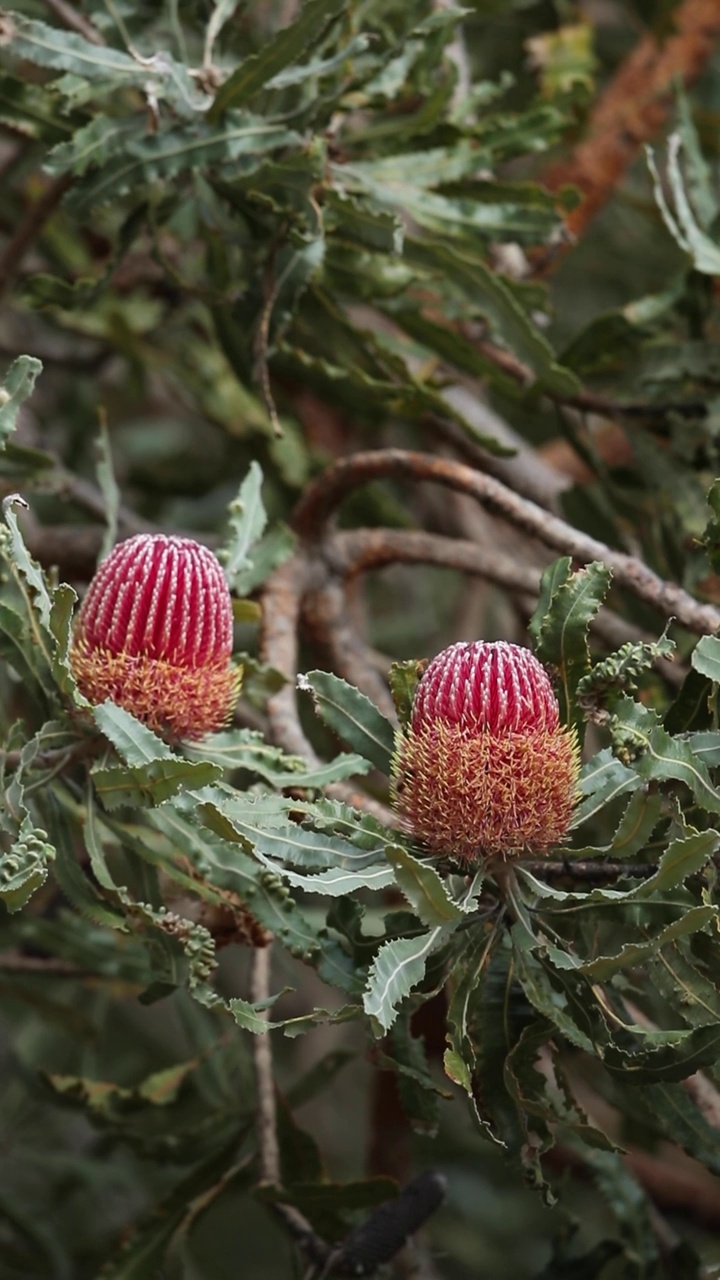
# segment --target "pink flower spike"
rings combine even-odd
[[[523,850],[543,852],[566,836],[577,795],[579,751],[575,733],[560,726],[558,704],[546,671],[528,650],[506,642],[455,643],[431,660],[416,689],[408,731],[400,737],[393,770],[394,801],[409,831],[434,852],[450,854],[469,861],[484,857],[507,857]]]
[[[178,738],[194,739],[222,726],[230,716],[239,690],[241,671],[231,665],[233,634],[232,602],[220,563],[210,551],[192,540],[176,536],[142,534],[118,544],[97,569],[75,623],[70,659],[79,688],[94,704],[110,698],[157,731],[168,732]]]

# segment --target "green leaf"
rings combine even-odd
[[[615,798],[629,791],[636,791],[643,783],[637,772],[616,758],[610,748],[605,748],[599,752],[582,768],[579,781],[579,791],[584,798],[575,811],[571,825],[573,830],[598,814]]]
[[[646,1032],[643,1037],[646,1046],[631,1052],[610,1044],[604,1051],[603,1059],[607,1070],[612,1074],[619,1074],[625,1083],[637,1085],[669,1081],[681,1081],[704,1067],[712,1065],[720,1059],[720,1028],[716,1024],[696,1028],[690,1031]]]
[[[108,700],[102,704],[93,707],[93,717],[99,729],[110,741],[126,764],[132,767],[141,766],[160,760],[177,761],[170,748],[158,737],[129,712]]]
[[[244,596],[249,589],[246,580],[253,567],[253,561],[249,554],[250,548],[258,541],[266,526],[267,518],[261,495],[263,475],[260,465],[253,461],[236,497],[228,508],[230,531],[228,539],[218,553],[218,557],[223,565],[230,589],[235,595]]]
[[[394,869],[397,883],[420,920],[428,927],[447,924],[459,920],[464,912],[475,910],[476,898],[482,887],[482,873],[478,873],[473,883],[472,895],[465,893],[462,906],[449,894],[445,883],[438,874],[434,867],[415,858],[401,845],[389,843],[384,853]]]
[[[215,733],[196,743],[183,743],[184,753],[191,758],[211,762],[225,769],[243,769],[258,775],[277,789],[290,788],[322,788],[332,782],[366,773],[370,763],[356,754],[341,754],[332,761],[312,769],[301,757],[287,756],[282,750],[267,743],[260,732],[240,729]]]
[[[127,137],[121,151],[106,162],[101,169],[94,171],[77,181],[66,197],[65,204],[69,213],[83,214],[145,185],[186,172],[226,164],[233,165],[242,159],[252,163],[258,161],[260,156],[298,142],[298,136],[282,124],[275,124],[263,118],[243,113],[230,113],[223,127],[213,130],[197,123],[156,134],[143,131]]]
[[[278,33],[261,52],[245,59],[228,78],[218,91],[209,113],[210,118],[214,120],[229,108],[246,105],[276,76],[324,38],[328,26],[344,9],[344,0],[306,0],[296,21]]]
[[[340,738],[383,773],[389,774],[394,747],[394,730],[391,724],[365,695],[336,675],[317,670],[298,677],[298,688],[312,694],[316,711],[324,721]]]
[[[412,264],[439,276],[445,283],[455,286],[469,299],[474,312],[487,318],[494,333],[502,343],[531,369],[540,385],[561,395],[574,395],[579,389],[579,384],[572,373],[558,364],[549,343],[523,312],[512,293],[499,275],[494,274],[480,258],[465,251],[461,253],[439,241],[429,239],[421,241],[408,237],[406,244],[406,257]]]
[[[107,44],[90,43],[80,35],[27,18],[15,12],[4,14],[0,34],[6,55],[18,62],[26,61],[36,66],[67,73],[68,80],[77,77],[84,85],[99,82],[112,87],[136,87],[158,98],[166,98],[176,110],[186,114],[199,109],[207,100],[196,88],[185,67],[175,62],[165,50],[146,58],[135,58]],[[55,81],[56,87],[64,85],[62,81]]]
[[[359,852],[352,846],[343,847],[342,842],[328,839],[290,823],[265,830],[261,821],[256,825],[230,817],[225,810],[212,803],[199,805],[198,813],[210,829],[227,841],[236,840],[257,858],[268,871],[307,891],[336,897],[360,889],[380,890],[393,882],[393,869],[386,865],[375,865],[375,859]],[[285,863],[305,865],[307,860],[313,865],[324,865],[329,868],[311,876],[293,872]]]
[[[36,380],[43,368],[42,363],[34,357],[23,355],[16,358],[10,367],[0,388],[0,449],[4,448],[15,427],[18,413],[22,404],[33,392]]]
[[[691,664],[693,669],[716,684],[720,683],[720,640],[717,636],[706,635],[699,640],[691,656]]]
[[[156,759],[141,765],[110,767],[94,767],[91,771],[92,780],[97,794],[107,809],[128,805],[132,806],[159,805],[179,793],[191,790],[198,790],[219,780],[222,774],[220,767],[207,761],[193,761],[174,758],[170,759]]]
[[[541,587],[543,597],[548,594],[550,582],[555,582],[559,576],[563,579],[553,591],[548,608],[537,630],[537,657],[557,670],[560,684],[559,693],[562,720],[580,730],[583,722],[582,712],[577,703],[577,687],[580,681],[590,670],[590,654],[588,640],[589,625],[603,601],[609,586],[612,571],[598,560],[564,579],[563,572],[566,561],[561,561],[558,574],[558,566],[551,566],[543,576],[548,575],[548,582]]]
[[[370,968],[363,1003],[365,1011],[379,1030],[378,1035],[388,1031],[397,1017],[399,1004],[424,977],[429,956],[445,942],[451,930],[448,926],[439,925],[430,931],[417,937],[394,940],[382,944]]]
[[[671,737],[659,723],[654,713],[627,698],[623,698],[616,708],[613,718],[613,735],[620,749],[631,757],[631,765],[638,775],[649,780],[673,779],[684,782],[691,790],[698,804],[709,812],[720,813],[720,794],[714,786],[704,764],[694,755],[690,745],[686,740]]]

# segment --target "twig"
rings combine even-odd
[[[657,871],[657,863],[633,863],[617,861],[574,860],[571,855],[563,860],[536,860],[532,861],[520,860],[515,864],[519,870],[526,870],[539,879],[548,879],[565,878],[569,880],[599,882],[621,878],[647,878]]]
[[[277,1137],[277,1123],[272,1053],[271,1035],[267,1032],[252,1036],[252,1053],[256,1091],[258,1153],[261,1182],[277,1188],[281,1183],[279,1147]],[[250,987],[251,999],[254,1004],[269,1000],[272,945],[255,947],[253,951]],[[260,1018],[268,1020],[270,1010],[266,1009],[259,1013]]]
[[[66,174],[55,179],[47,185],[42,195],[28,211],[25,217],[7,243],[0,259],[0,297],[4,294],[17,275],[22,265],[25,254],[41,232],[43,227],[57,207],[74,180],[73,176]]]
[[[105,41],[97,29],[80,13],[76,7],[65,0],[44,0],[45,5],[54,13],[67,28],[82,36],[89,42],[96,45],[103,45]]]
[[[433,481],[474,497],[489,509],[540,540],[546,545],[583,563],[599,560],[611,567],[616,582],[653,606],[666,617],[674,617],[690,631],[700,634],[712,633],[720,629],[720,610],[711,605],[698,602],[678,585],[662,579],[637,558],[616,550],[572,527],[562,520],[513,492],[493,477],[482,474],[454,461],[397,449],[359,453],[338,461],[313,484],[297,507],[293,520],[294,529],[311,544],[319,538],[328,519],[343,499],[356,487],[380,478],[396,478]]]
[[[301,756],[312,766],[320,765],[320,761],[303,731],[299,720],[296,700],[295,683],[298,670],[298,637],[303,601],[311,586],[320,587],[326,578],[321,561],[314,561],[303,550],[299,550],[275,571],[267,581],[262,600],[263,609],[260,640],[261,659],[286,675],[287,683],[267,703],[268,724],[272,740],[289,753]],[[396,825],[397,818],[389,808],[345,783],[335,783],[326,788],[327,794],[373,814],[386,825]]]

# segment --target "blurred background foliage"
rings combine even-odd
[[[718,471],[717,151],[720,134],[720,52],[703,4],[622,0],[466,0],[461,9],[433,0],[196,0],[28,1],[0,14],[0,359],[7,368],[25,352],[44,365],[0,462],[0,484],[31,502],[25,538],[38,561],[82,592],[106,538],[157,528],[220,543],[229,504],[254,461],[262,465],[264,506],[280,529],[311,480],[336,459],[361,450],[399,446],[467,460],[710,602],[720,601],[720,585],[701,539],[709,517],[705,496]],[[102,924],[72,914],[55,884],[0,924],[2,1017],[0,1096],[0,1276],[3,1280],[99,1277],[235,1280],[299,1274],[285,1237],[251,1190],[254,1098],[247,1032],[226,1029],[182,987],[152,1004],[136,1000],[156,977],[142,943],[124,940],[121,959]],[[650,1121],[606,1096],[617,1139],[636,1144],[631,1171],[597,1151],[591,1172],[567,1149],[551,1175],[563,1188],[562,1209],[545,1207],[455,1098],[411,1132],[401,1119],[395,1080],[352,1021],[277,1044],[287,1182],[348,1182],[439,1168],[448,1178],[448,1201],[428,1226],[430,1261],[396,1273],[447,1279],[720,1275],[718,1178],[664,1147]],[[365,629],[379,669],[473,636],[526,641],[533,592],[453,569],[398,563],[372,574],[352,598],[354,624]],[[342,525],[422,530],[469,540],[539,572],[551,554],[449,489],[388,480],[355,491],[342,509]],[[281,952],[274,977],[286,1019],[338,998],[310,969]],[[663,628],[651,606],[615,587],[611,602],[627,624],[610,644]],[[0,672],[5,744],[23,745],[12,725],[34,714],[14,673]],[[676,52],[664,83],[621,82],[640,46]],[[248,995],[248,948],[232,944],[219,952],[218,990]],[[674,729],[717,728],[703,706],[708,680],[692,672]],[[268,678],[258,673],[256,701],[243,701],[240,723],[264,730]],[[257,623],[251,609],[238,621],[238,647],[257,657]],[[425,1040],[437,1088],[452,1089],[442,1075],[431,1018]],[[264,559],[267,573],[288,552],[289,535],[276,533]],[[673,694],[655,675],[643,698],[664,711]],[[355,1207],[366,1210],[384,1188],[366,1182]],[[334,1232],[337,1211],[329,1201],[313,1219]],[[323,665],[307,636],[300,667]],[[690,633],[675,628],[681,658],[690,650]],[[601,113],[614,93],[627,113]],[[611,838],[611,809],[595,838]],[[597,130],[622,157],[603,154]],[[654,148],[655,181],[641,144]],[[318,751],[327,742],[306,717]],[[147,1224],[136,1249],[129,1228]]]

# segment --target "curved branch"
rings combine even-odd
[[[326,523],[337,507],[352,490],[372,480],[389,478],[433,481],[473,497],[494,513],[503,517],[554,550],[584,563],[594,560],[602,561],[613,570],[615,582],[653,606],[666,617],[674,617],[687,629],[698,634],[714,633],[720,628],[720,610],[711,605],[698,602],[681,587],[661,578],[637,558],[616,550],[576,529],[532,502],[517,495],[496,479],[451,460],[397,449],[359,453],[339,460],[312,485],[296,509],[293,524],[297,532],[311,544],[318,540]]]

